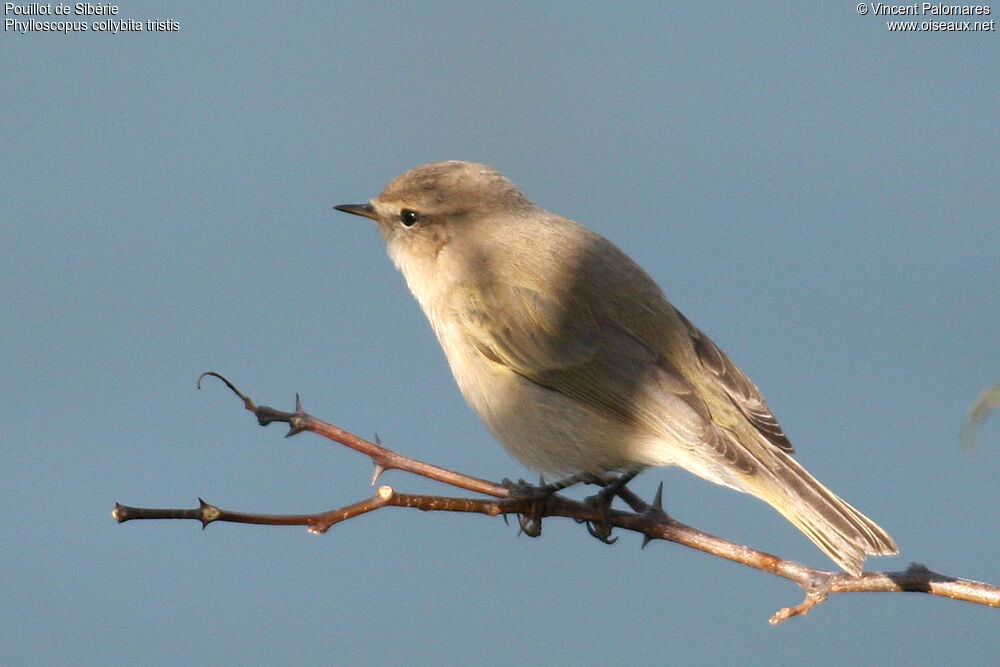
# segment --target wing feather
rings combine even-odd
[[[696,353],[704,368],[710,373],[732,402],[754,426],[766,440],[786,453],[794,454],[794,449],[756,385],[706,336],[685,317],[678,312],[688,330],[693,341]]]
[[[693,385],[669,359],[658,353],[619,321],[595,317],[591,311],[576,304],[560,303],[525,287],[505,286],[464,305],[461,311],[467,318],[464,329],[471,337],[473,344],[484,357],[505,366],[527,380],[585,403],[625,422],[644,426],[664,435],[688,449],[704,451],[720,457],[748,475],[757,470],[757,459],[726,432],[714,424],[708,406]]]

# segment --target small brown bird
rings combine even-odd
[[[452,161],[423,165],[400,175],[369,203],[335,207],[374,220],[386,242],[388,253],[407,281],[441,343],[461,392],[502,445],[527,466],[548,473],[599,473],[611,470],[634,471],[649,466],[677,465],[709,481],[749,493],[774,507],[847,572],[860,574],[865,556],[897,554],[896,544],[884,530],[817,481],[793,459],[794,450],[755,384],[707,337],[670,304],[654,280],[612,243],[575,222],[537,207],[495,169],[472,163]]]

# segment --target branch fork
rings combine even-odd
[[[506,481],[499,484],[412,459],[350,433],[305,412],[297,394],[293,412],[258,405],[224,376],[211,370],[199,376],[198,387],[207,375],[218,379],[240,398],[262,427],[276,422],[290,425],[286,438],[308,430],[368,456],[375,466],[373,486],[385,470],[398,469],[481,495],[487,498],[438,496],[400,493],[388,485],[379,486],[372,497],[347,506],[315,514],[281,515],[246,513],[222,509],[199,499],[198,509],[137,508],[116,503],[112,516],[120,523],[132,520],[175,519],[198,520],[203,528],[216,521],[270,525],[305,525],[311,533],[322,534],[336,524],[388,506],[415,508],[425,511],[473,512],[491,516],[517,514],[522,531],[531,536],[540,536],[543,517],[567,517],[586,524],[592,535],[609,544],[617,539],[609,537],[613,527],[643,534],[642,547],[655,539],[668,540],[790,580],[801,587],[806,597],[800,604],[779,610],[768,620],[772,625],[807,613],[834,593],[857,592],[920,592],[1000,608],[1000,586],[939,574],[913,562],[905,571],[866,573],[856,577],[846,573],[820,570],[711,535],[673,519],[662,510],[662,483],[652,504],[645,502],[624,485],[630,476],[578,476],[540,487]],[[596,500],[578,501],[557,493],[565,487],[585,481],[605,487]],[[614,510],[610,506],[614,496],[623,500],[632,511]]]

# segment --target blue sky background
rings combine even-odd
[[[305,513],[354,502],[370,494],[368,460],[308,433],[286,440],[280,427],[261,429],[220,384],[194,389],[200,371],[221,370],[261,403],[290,408],[297,390],[312,413],[412,456],[492,479],[527,475],[489,436],[456,390],[432,333],[369,223],[332,211],[332,204],[366,201],[400,172],[427,161],[459,157],[498,167],[537,203],[595,228],[631,254],[763,390],[810,471],[890,530],[903,553],[868,565],[897,570],[916,560],[944,573],[1000,583],[1000,418],[986,420],[978,452],[962,452],[957,437],[967,408],[984,388],[1000,381],[1000,45],[996,32],[891,34],[880,17],[858,15],[856,3],[642,4],[544,3],[121,3],[119,18],[176,20],[179,32],[1,35],[0,380],[3,389],[0,662],[47,664],[652,664],[668,662],[977,663],[1000,652],[997,611],[918,595],[843,595],[777,628],[766,624],[771,612],[802,599],[795,585],[681,547],[624,534],[613,548],[599,544],[574,523],[549,520],[542,539],[530,540],[499,519],[384,509],[313,537],[303,529],[177,522],[113,522],[112,503],[190,508],[200,496],[227,509]],[[766,505],[672,470],[653,470],[633,484],[647,498],[663,479],[667,509],[693,526],[823,568],[832,564]],[[382,479],[403,492],[445,489],[394,471]]]

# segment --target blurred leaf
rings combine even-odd
[[[1000,383],[983,391],[977,400],[970,409],[962,428],[961,441],[963,448],[970,451],[978,447],[978,430],[980,425],[986,417],[1000,402]]]

